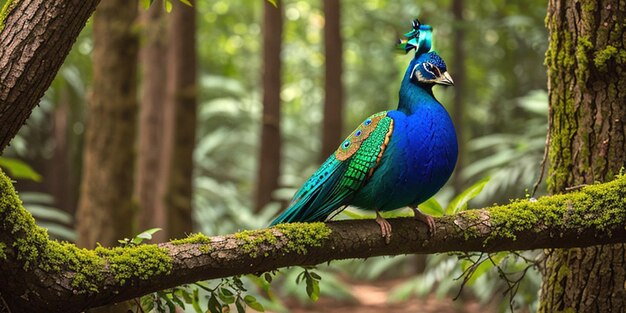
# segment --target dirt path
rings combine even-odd
[[[343,301],[325,297],[320,298],[316,303],[305,304],[301,304],[296,301],[288,301],[287,303],[292,313],[385,313],[418,312],[423,313],[487,313],[496,312],[491,308],[487,308],[482,306],[474,301],[454,301],[448,298],[440,299],[433,296],[424,299],[415,297],[403,302],[398,303],[388,302],[389,291],[399,282],[394,282],[377,282],[375,286],[373,283],[355,283],[351,284],[352,293],[356,301]]]

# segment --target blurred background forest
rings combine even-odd
[[[393,47],[415,17],[434,27],[434,47],[446,61],[456,86],[449,88],[435,87],[435,94],[453,116],[461,144],[460,162],[451,181],[435,198],[445,208],[452,198],[486,177],[491,179],[471,204],[473,208],[527,196],[539,174],[547,126],[546,72],[542,62],[547,46],[546,1],[488,0],[407,1],[403,0],[277,1],[278,8],[263,0],[220,1],[178,2],[155,1],[148,10],[145,1],[105,0],[82,33],[42,102],[0,159],[0,164],[12,172],[25,205],[53,236],[92,248],[97,241],[107,246],[151,227],[164,228],[154,237],[161,241],[198,231],[211,235],[265,227],[304,181],[355,126],[372,113],[395,108],[400,81],[411,56],[397,53]],[[305,304],[306,293],[293,282],[298,271],[285,270],[280,289],[265,295],[264,305],[276,311],[331,310],[323,306],[343,307],[332,297],[391,312],[391,303],[423,295],[425,306],[432,297],[455,297],[461,284],[457,278],[468,265],[459,263],[454,255],[431,255],[344,261],[320,267],[323,300],[317,305]],[[461,292],[459,300],[433,311],[465,311],[472,302],[493,310],[506,310],[509,306],[506,292],[509,284],[486,264]],[[537,256],[532,252],[519,257],[500,256],[507,269],[526,273],[515,297],[515,308],[533,312],[540,278],[535,269],[526,270],[524,259]],[[21,166],[20,161],[33,167],[34,173]],[[383,299],[367,304],[367,298]]]

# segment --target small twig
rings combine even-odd
[[[476,270],[486,259],[486,257],[484,260],[483,255],[486,253],[481,252],[476,261],[475,261],[471,259],[471,255],[467,253],[463,253],[465,258],[471,262],[472,262],[472,265],[467,268],[467,269],[463,271],[460,276],[454,279],[457,280],[463,277],[463,280],[457,294],[453,299],[453,300],[457,300],[460,296],[463,289],[467,282],[469,281]]]
[[[589,185],[587,184],[582,184],[580,185],[573,186],[567,187],[565,187],[565,191],[569,191],[578,190],[583,188]]]
[[[139,298],[135,298],[133,299],[137,306],[137,312],[145,313],[145,311],[143,309],[139,300]]]
[[[0,299],[2,302],[2,304],[6,310],[7,313],[11,313],[11,311],[8,305],[3,296],[0,295]]]

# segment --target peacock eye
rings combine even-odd
[[[348,148],[350,145],[350,141],[348,140],[346,140],[342,145],[343,148]]]
[[[360,129],[356,131],[355,136],[355,137],[359,137],[362,133],[362,132]]]
[[[426,71],[434,76],[436,76],[434,72],[435,68],[432,63],[423,63],[423,67],[425,71]]]
[[[366,126],[370,125],[372,121],[372,120],[368,118],[363,124]]]

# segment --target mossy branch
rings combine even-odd
[[[0,172],[0,287],[0,292],[5,301],[17,310],[78,312],[87,308],[125,300],[155,291],[194,281],[267,271],[286,266],[312,265],[338,259],[420,253],[437,253],[455,251],[496,251],[575,247],[612,243],[626,243],[626,176],[621,176],[611,182],[587,187],[572,193],[541,198],[537,201],[522,200],[506,205],[468,211],[436,219],[437,229],[435,236],[429,237],[425,225],[411,218],[390,219],[394,233],[388,245],[381,236],[378,225],[371,220],[357,220],[322,223],[280,225],[269,229],[246,231],[231,235],[210,237],[199,234],[162,244],[110,249],[101,247],[92,250],[80,249],[73,245],[50,240],[44,230],[36,226],[32,217],[22,206],[9,179]]]

